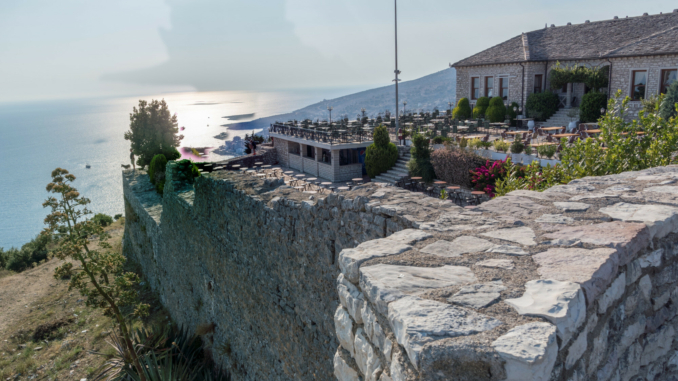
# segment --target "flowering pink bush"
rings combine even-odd
[[[475,190],[486,192],[490,197],[494,197],[495,184],[499,180],[503,179],[507,173],[507,165],[511,165],[508,158],[502,161],[496,161],[492,163],[488,160],[484,166],[479,167],[474,170],[470,171],[472,178],[472,183]]]

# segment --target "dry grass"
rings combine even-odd
[[[104,316],[101,310],[89,308],[84,305],[84,299],[76,290],[68,291],[67,280],[55,280],[50,273],[45,272],[42,281],[50,282],[53,286],[48,294],[37,299],[29,301],[25,310],[13,312],[21,314],[20,319],[15,319],[16,323],[10,325],[0,333],[0,380],[12,379],[25,380],[32,376],[37,380],[78,380],[84,378],[90,378],[106,359],[106,356],[94,355],[90,351],[107,354],[109,358],[114,354],[112,347],[106,343],[107,336],[116,328],[111,317]],[[145,301],[151,304],[151,315],[143,322],[137,322],[134,326],[157,324],[161,322],[167,325],[168,317],[147,285],[138,289]],[[47,340],[33,341],[33,333],[39,325],[51,323],[61,319],[72,321],[68,324],[57,328],[47,335]],[[106,229],[114,236],[110,242],[115,250],[122,250],[121,237],[125,220],[121,219]],[[0,307],[0,319],[2,319],[2,312]],[[12,276],[23,276],[21,273]]]

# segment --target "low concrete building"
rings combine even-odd
[[[642,106],[640,100],[655,94],[665,92],[669,84],[676,80],[678,72],[678,8],[669,13],[612,19],[608,20],[558,26],[554,25],[520,35],[453,64],[457,71],[456,98],[467,97],[473,105],[478,98],[501,96],[507,103],[516,102],[524,108],[527,97],[531,94],[545,91],[550,88],[549,78],[551,69],[558,64],[597,67],[609,66],[609,86],[602,90],[609,94],[621,90],[623,95],[631,97],[630,110],[635,117]],[[583,83],[575,83],[553,91],[560,94],[562,107],[578,106],[583,96],[588,90]]]
[[[366,147],[372,144],[372,134],[354,134],[347,132],[326,132],[280,124],[272,124],[269,130],[269,135],[272,139],[277,154],[278,162],[283,166],[334,182],[343,181],[349,181],[354,178],[362,177],[365,173],[364,162]]]

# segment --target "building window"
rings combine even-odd
[[[306,157],[314,159],[315,157],[315,147],[308,145],[306,147]]]
[[[480,78],[478,77],[472,77],[471,80],[471,99],[473,100],[477,100],[480,96]]]
[[[542,85],[543,79],[543,75],[539,74],[537,75],[535,75],[534,82],[534,88],[533,92],[536,93],[540,93],[542,92],[543,84]]]
[[[298,143],[289,142],[288,150],[289,154],[298,155],[300,155],[300,144]]]
[[[485,96],[488,97],[493,97],[493,77],[485,77]]]
[[[359,151],[356,149],[344,149],[340,150],[340,165],[344,165],[357,164],[359,163]]]
[[[631,91],[631,97],[633,101],[638,101],[644,98],[645,96],[647,80],[647,70],[632,70]]]
[[[331,156],[331,151],[326,149],[322,149],[322,151],[321,162],[329,164],[331,164],[332,154]]]
[[[500,92],[500,97],[504,100],[508,100],[509,89],[508,85],[509,81],[509,77],[501,77],[499,78]]]
[[[678,69],[667,69],[665,70],[661,70],[661,77],[660,94],[666,94],[669,86],[678,79]]]

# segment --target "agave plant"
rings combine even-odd
[[[191,334],[188,329],[171,327],[153,326],[149,329],[143,328],[135,330],[132,335],[135,349],[143,370],[142,376],[132,365],[130,355],[122,339],[117,333],[111,334],[109,343],[114,349],[116,354],[111,358],[98,370],[98,374],[93,380],[120,381],[139,381],[143,380],[152,381],[229,381],[230,377],[227,373],[217,370],[209,358],[205,356],[200,336]],[[97,352],[92,353],[99,355],[105,355]]]

